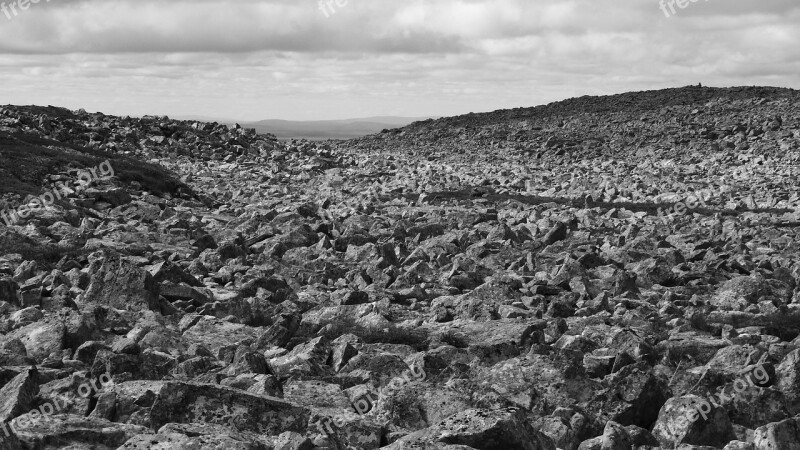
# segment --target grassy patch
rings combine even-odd
[[[110,163],[118,180],[125,184],[135,181],[140,183],[144,189],[156,195],[166,193],[177,194],[180,189],[190,194],[190,189],[182,183],[170,172],[156,165],[145,163],[129,157],[51,140],[37,136],[20,133],[0,133],[0,194],[11,193],[38,195],[45,185],[45,181],[48,176],[72,169],[86,169],[96,167],[106,160]]]

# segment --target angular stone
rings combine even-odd
[[[91,271],[92,275],[91,282],[83,298],[83,302],[110,306],[119,309],[126,309],[136,311],[147,309],[159,312],[158,285],[149,273],[128,262],[114,254],[106,253],[104,258],[93,265]]]
[[[723,446],[735,438],[732,425],[725,410],[698,396],[689,395],[669,399],[662,407],[652,433],[664,447],[673,448],[680,444],[686,444],[716,446]]]
[[[552,227],[543,238],[543,243],[546,245],[550,245],[563,240],[567,237],[568,228],[566,224],[562,222],[559,222]]]
[[[800,441],[800,419],[795,417],[772,423],[763,426],[756,429],[753,435],[753,443],[756,450],[784,450],[782,449],[791,450],[798,448]]]
[[[776,280],[766,280],[761,278],[751,277],[737,277],[728,281],[720,287],[711,302],[722,310],[740,311],[744,310],[747,306],[758,302],[760,298],[764,297],[779,304],[786,304],[790,302],[792,292],[791,288],[780,281]]]
[[[258,335],[258,329],[244,325],[232,323],[207,316],[201,316],[195,325],[187,329],[183,333],[183,340],[189,344],[195,344],[203,346],[212,352],[216,356],[223,347],[234,345],[255,343]]]
[[[280,357],[270,359],[269,363],[276,373],[281,375],[298,374],[317,376],[332,374],[332,369],[326,365],[330,355],[330,349],[325,339],[320,336],[304,344],[299,345],[293,349],[290,353]]]
[[[776,369],[776,380],[775,387],[781,391],[785,396],[788,403],[789,411],[795,414],[800,413],[800,350],[795,350],[786,355]]]
[[[35,407],[34,401],[39,391],[39,385],[36,380],[37,372],[35,369],[27,369],[15,377],[0,389],[0,420],[0,424],[4,424],[9,421],[23,414],[27,413]]]
[[[147,431],[146,427],[128,424],[116,423],[101,418],[64,414],[49,415],[30,420],[34,425],[25,428],[19,432],[20,441],[28,448],[47,448],[48,444],[58,442],[60,447],[73,448],[95,448],[99,444],[107,448],[115,448],[122,445],[133,436]]]
[[[248,431],[272,435],[277,435],[285,431],[303,432],[308,425],[310,414],[308,410],[276,398],[251,394],[219,385],[177,382],[167,382],[161,386],[154,400],[150,415],[152,426],[157,428],[171,422],[184,423],[207,423],[227,426],[240,431]]]
[[[300,317],[295,314],[281,314],[277,319],[274,324],[267,329],[258,339],[255,347],[262,349],[270,346],[285,347],[296,332],[300,324]]]
[[[493,450],[517,449],[524,450],[556,450],[552,440],[532,428],[529,418],[520,410],[489,410],[469,409],[456,414],[429,428],[410,434],[387,447],[388,450],[398,450],[422,445],[428,447],[444,444],[465,446],[478,449]]]
[[[551,361],[549,357],[530,353],[528,356],[509,359],[481,369],[474,375],[473,382],[480,386],[482,392],[498,395],[511,403],[540,415],[548,415],[559,407],[568,407],[589,401],[601,387],[598,382],[584,377],[575,366],[565,365],[563,360]]]
[[[68,337],[65,324],[56,318],[49,317],[17,329],[5,335],[0,337],[0,343],[4,344],[15,340],[19,340],[24,344],[27,356],[35,359],[41,361],[54,354],[60,355],[65,345],[65,337]]]

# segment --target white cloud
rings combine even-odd
[[[5,82],[0,91],[8,103],[56,104],[120,114],[183,114],[216,115],[238,119],[287,118],[326,118],[392,114],[415,116],[440,115],[532,105],[577,95],[610,93],[693,84],[722,85],[769,84],[800,88],[800,27],[800,5],[794,0],[712,0],[693,3],[670,18],[664,17],[656,0],[350,0],[326,19],[316,0],[54,0],[33,5],[8,22],[0,12],[0,74]]]

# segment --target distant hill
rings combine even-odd
[[[428,117],[416,118],[385,116],[360,118],[341,120],[305,121],[267,120],[239,124],[247,128],[255,128],[258,133],[272,133],[280,139],[301,138],[312,140],[339,139],[349,139],[379,133],[385,129],[404,127],[416,121],[429,119]]]
[[[489,112],[473,113],[449,117],[443,117],[432,121],[420,122],[405,127],[405,131],[487,126],[494,124],[511,124],[517,121],[559,117],[563,118],[579,116],[583,114],[608,114],[624,112],[630,113],[657,110],[667,107],[678,107],[692,105],[701,106],[715,99],[724,99],[728,101],[755,98],[779,98],[798,95],[795,90],[788,88],[752,86],[723,88],[692,86],[644,91],[601,96],[583,96],[531,107],[504,109]]]

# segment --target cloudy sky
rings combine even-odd
[[[576,96],[605,94],[698,84],[717,86],[764,85],[800,88],[800,2],[796,0],[702,0],[662,11],[658,0],[340,0],[336,1],[302,0],[44,0],[29,5],[26,0],[2,0],[9,14],[0,11],[0,104],[56,105],[120,115],[161,114],[251,120],[279,118],[305,120],[391,115],[418,117],[450,115],[541,104]]]

